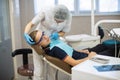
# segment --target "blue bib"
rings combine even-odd
[[[50,51],[53,47],[57,46],[55,47],[58,47],[63,50],[70,56],[72,57],[73,49],[73,48],[69,46],[65,43],[62,41],[58,39],[59,40],[51,40],[50,47]]]

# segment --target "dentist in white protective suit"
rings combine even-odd
[[[46,8],[37,14],[25,27],[24,35],[25,39],[26,40],[28,44],[33,45],[34,45],[34,42],[32,42],[31,37],[28,35],[30,31],[33,27],[36,27],[36,30],[42,30],[46,35],[50,36],[51,39],[56,39],[60,37],[61,36],[62,38],[65,34],[66,33],[70,31],[71,27],[72,16],[69,11],[67,7],[63,5],[56,5],[56,6],[49,8],[51,7],[47,8]],[[34,75],[33,80],[45,80],[44,76],[43,75],[45,71],[43,70],[47,70],[46,75],[47,76],[45,76],[47,80],[49,79],[50,80],[55,80],[55,73],[56,69],[55,69],[52,67],[51,67],[48,65],[45,66],[45,64],[42,58],[42,56],[38,55],[34,50],[33,54],[34,70]]]

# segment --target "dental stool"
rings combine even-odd
[[[16,49],[16,50],[12,52],[12,57],[15,57],[17,55],[22,55],[23,59],[23,65],[19,67],[18,68],[17,70],[18,74],[22,75],[23,76],[28,76],[28,80],[32,80],[33,73],[34,67],[33,69],[33,64],[28,64],[28,54],[32,54],[32,49],[28,48],[25,48],[21,49]]]
[[[94,36],[86,34],[80,34],[76,35],[69,35],[65,37],[66,42],[75,49],[77,50],[80,49],[90,48],[100,43],[100,36]]]

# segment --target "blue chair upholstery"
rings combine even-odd
[[[120,46],[120,41],[115,40],[113,39],[109,39],[111,40],[106,40],[101,43],[106,45],[110,46],[108,45],[113,45],[117,44],[118,45],[119,44]]]

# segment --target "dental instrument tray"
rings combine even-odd
[[[95,62],[102,63],[103,64],[107,64],[109,61],[109,59],[102,58],[98,57],[94,57],[89,60],[91,60]]]

